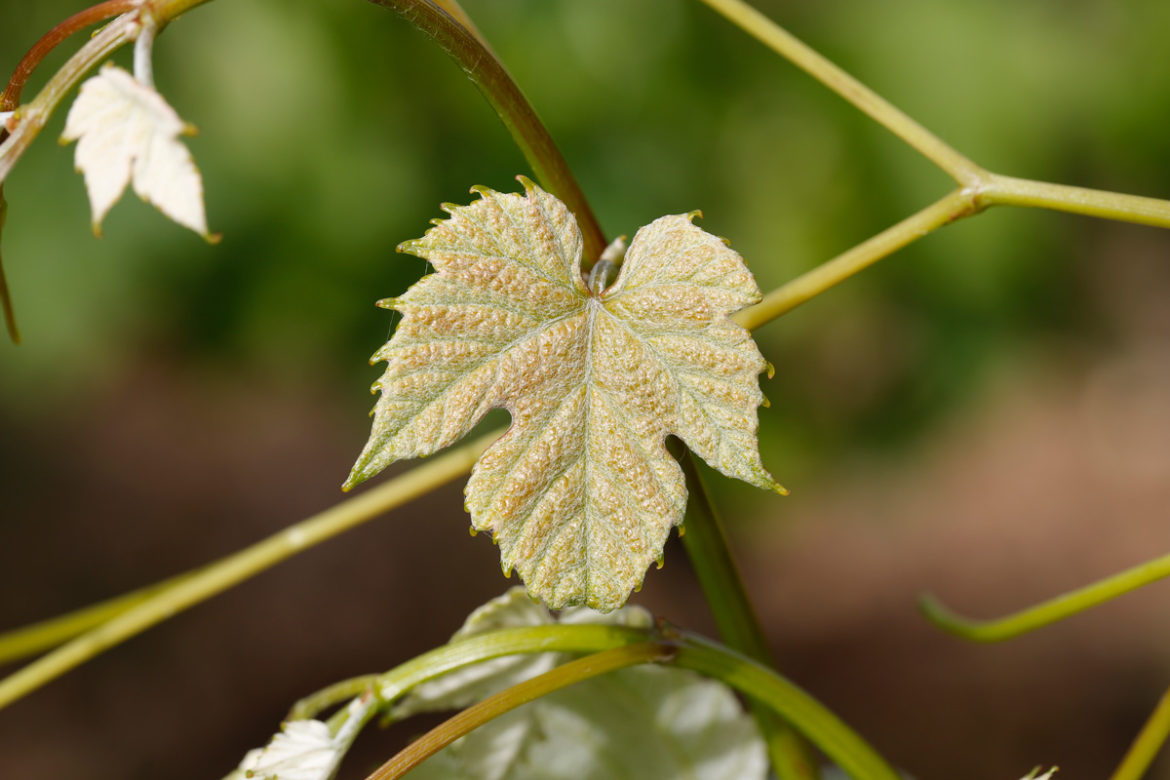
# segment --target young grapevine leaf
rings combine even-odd
[[[103,218],[132,180],[135,193],[171,219],[209,239],[204,207],[202,180],[187,148],[179,140],[180,135],[194,133],[193,128],[184,122],[158,92],[138,81],[127,71],[107,63],[98,74],[84,83],[67,117],[61,142],[78,141],[75,157],[76,168],[83,173],[91,206],[94,232],[99,234]]]
[[[644,666],[615,672],[548,695],[504,715],[468,734],[412,771],[411,780],[579,780],[665,777],[701,780],[763,780],[767,767],[764,746],[754,725],[729,688],[685,670]],[[454,672],[425,685],[441,688],[417,688],[406,700],[410,713],[465,706],[568,659],[565,653],[535,655],[541,663],[513,667],[507,676],[484,674],[490,661]],[[530,624],[537,609],[546,623],[555,622],[546,610],[533,604],[518,588],[475,612],[455,638],[463,638],[506,625]],[[630,625],[645,625],[653,621],[644,610],[629,608],[607,615],[579,608],[562,614],[559,622],[589,623],[614,622]],[[449,677],[462,682],[445,685]],[[483,686],[490,677],[495,685]]]
[[[692,225],[692,215],[664,216],[637,231],[614,282],[606,286],[605,260],[585,279],[581,272],[582,237],[573,216],[560,201],[524,179],[525,196],[475,188],[481,199],[467,206],[444,205],[450,217],[399,249],[428,260],[436,269],[398,298],[379,302],[403,314],[394,336],[372,359],[389,364],[374,389],[380,392],[371,436],[345,484],[350,488],[398,459],[428,455],[463,437],[489,409],[503,407],[512,415],[512,427],[477,461],[465,493],[474,529],[490,531],[499,545],[504,571],[518,570],[530,592],[553,608],[582,604],[605,611],[620,607],[661,553],[670,528],[681,521],[687,496],[682,471],[665,449],[665,436],[672,434],[719,471],[763,488],[784,492],[760,463],[757,441],[758,376],[767,366],[747,331],[728,316],[761,296],[741,257],[718,238]]]

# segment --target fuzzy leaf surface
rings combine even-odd
[[[742,258],[721,240],[692,225],[692,214],[661,217],[636,233],[613,284],[592,289],[581,274],[582,237],[574,217],[560,201],[526,180],[524,196],[477,188],[481,199],[467,206],[444,206],[450,217],[399,249],[428,260],[436,269],[400,297],[379,303],[403,314],[394,336],[372,359],[388,365],[374,389],[380,392],[371,436],[347,481],[348,488],[399,459],[428,455],[462,438],[491,408],[507,408],[513,424],[479,459],[464,493],[474,529],[490,531],[500,548],[504,571],[518,570],[530,592],[554,609],[579,604],[606,611],[620,607],[660,555],[670,529],[682,520],[687,495],[681,469],[665,449],[665,436],[673,434],[717,470],[763,488],[782,491],[761,464],[757,444],[758,376],[767,366],[747,331],[729,319],[731,313],[760,299],[760,293]]]
[[[209,239],[204,207],[202,179],[186,146],[179,140],[180,136],[194,132],[156,90],[139,82],[129,72],[107,63],[99,73],[84,82],[67,118],[61,142],[78,141],[74,163],[84,177],[91,206],[94,232],[99,233],[102,220],[130,182],[138,196],[176,222]]]

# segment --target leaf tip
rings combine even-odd
[[[775,375],[775,366],[770,362],[766,362],[765,367],[766,375],[769,380],[773,379]]]
[[[688,221],[693,222],[695,218],[703,218],[703,214],[700,209],[696,209],[688,212],[684,215]]]
[[[223,234],[220,232],[212,233],[204,231],[201,235],[206,243],[213,246],[220,244],[223,238]]]
[[[521,183],[527,193],[530,193],[539,188],[537,184],[530,178],[522,174],[516,176],[516,180]]]

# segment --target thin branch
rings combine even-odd
[[[744,586],[722,523],[710,499],[691,453],[675,440],[671,440],[673,454],[678,458],[686,478],[689,495],[686,520],[680,535],[716,623],[720,636],[728,646],[769,667],[775,666],[772,653]],[[817,766],[804,741],[771,710],[750,697],[749,704],[766,743],[773,769],[780,780],[812,780],[820,776]]]
[[[543,187],[563,201],[576,218],[584,239],[584,266],[589,266],[599,258],[607,243],[590,206],[554,141],[528,101],[503,65],[475,34],[430,0],[369,0],[375,4],[393,10],[430,37],[465,71],[488,101],[506,127]]]
[[[1134,741],[1116,770],[1111,776],[1111,780],[1139,780],[1144,777],[1150,766],[1170,736],[1170,690],[1166,690],[1155,709]]]
[[[929,621],[944,631],[960,638],[979,643],[992,643],[1008,640],[1074,615],[1170,575],[1170,555],[1166,555],[1085,586],[1071,591],[1032,607],[995,620],[979,621],[956,615],[929,593],[920,597],[919,604],[921,610]]]
[[[900,775],[862,738],[821,703],[785,678],[762,664],[696,635],[684,634],[672,662],[676,666],[689,669],[718,680],[769,707],[794,726],[840,768],[857,780],[900,780]]]
[[[701,0],[707,5],[820,82],[900,138],[954,178],[960,185],[969,186],[982,181],[986,175],[980,167],[838,66],[792,35],[743,0]]]
[[[1170,229],[1170,201],[1146,197],[1023,179],[994,174],[980,188],[979,199],[988,206],[997,204],[1043,208]]]
[[[122,46],[134,40],[141,28],[135,13],[127,13],[119,17],[96,34],[57,71],[33,101],[17,109],[16,114],[9,124],[12,128],[10,134],[0,145],[0,184],[4,181],[13,167],[37,136],[59,103],[81,78],[100,62]]]
[[[0,310],[2,310],[7,332],[11,341],[15,344],[21,343],[21,337],[11,297],[11,292],[4,268],[2,254],[0,252]],[[4,196],[3,183],[0,183],[0,236],[2,236],[7,214],[7,202]],[[2,137],[2,131],[0,131],[0,137]]]
[[[57,646],[102,624],[125,612],[134,606],[162,593],[182,580],[190,577],[193,571],[84,608],[0,635],[0,665],[8,664],[34,655]]]
[[[0,111],[12,111],[20,104],[23,89],[31,75],[46,56],[62,42],[75,33],[92,25],[134,9],[141,5],[141,0],[108,0],[81,11],[58,24],[31,47],[18,64],[6,88],[0,96]]]
[[[767,294],[760,303],[740,311],[733,318],[742,326],[752,330],[775,319],[847,279],[878,261],[938,228],[980,211],[975,192],[966,188],[953,191],[931,205],[853,248],[813,269]]]
[[[105,650],[178,613],[213,596],[306,549],[382,514],[466,473],[485,448],[501,434],[497,431],[427,462],[404,474],[309,518],[211,565],[135,606],[14,673],[0,682],[0,709]]]

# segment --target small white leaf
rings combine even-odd
[[[249,751],[239,766],[226,780],[328,780],[333,777],[344,755],[367,720],[377,700],[372,694],[354,699],[347,707],[345,720],[334,735],[326,723],[316,720],[297,720],[286,722],[281,732],[277,733],[266,747]]]
[[[131,181],[136,193],[171,219],[209,239],[204,207],[202,180],[187,148],[179,140],[179,136],[194,132],[157,91],[139,82],[127,71],[107,63],[98,74],[85,82],[67,117],[61,142],[78,141],[75,157],[76,168],[83,173],[91,205],[94,232],[100,235],[100,223]]]

